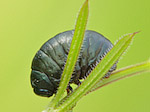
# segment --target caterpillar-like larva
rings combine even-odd
[[[69,51],[70,45],[74,32],[74,30],[70,30],[59,34],[50,39],[45,43],[44,44],[36,54],[32,61],[31,84],[34,90],[34,91],[37,95],[49,97],[56,93],[58,88],[61,76],[67,57]],[[72,90],[71,86],[69,84],[74,83],[78,85],[80,84],[80,79],[86,78],[91,70],[92,68],[93,70],[96,65],[96,64],[100,62],[101,60],[113,46],[111,42],[106,38],[102,35],[94,31],[88,30],[85,33],[85,35],[82,47],[79,56],[78,60],[74,69],[73,73],[67,88],[68,90]],[[116,64],[114,64],[105,76],[105,77],[109,77],[112,71],[116,70]]]

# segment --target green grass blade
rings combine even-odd
[[[150,62],[142,62],[144,63],[137,64],[123,68],[116,71],[111,74],[109,78],[104,78],[106,79],[101,80],[93,87],[92,88],[88,93],[89,93],[98,89],[114,82],[118,81],[122,79],[127,78],[131,76],[133,76],[147,72],[150,72]]]
[[[104,76],[111,67],[120,57],[125,51],[130,44],[133,37],[136,33],[132,33],[134,34],[130,34],[125,36],[119,40],[116,44],[108,53],[95,68],[90,74],[76,90],[63,102],[63,104],[58,107],[57,106],[57,111],[60,112],[66,111],[70,108],[83,96]]]
[[[101,80],[95,85],[94,86],[90,91],[85,94],[86,95],[101,88],[102,87],[103,87],[112,83],[118,81],[122,79],[129,78],[127,77],[133,76],[147,72],[150,72],[150,61],[145,61],[147,62],[144,62],[137,64],[125,67],[120,69],[113,72],[109,78],[106,78]],[[61,102],[64,102],[68,96],[64,98]]]
[[[87,23],[89,10],[87,9],[89,9],[88,4],[88,0],[86,0],[81,9],[80,10],[77,20],[76,24],[75,29],[74,35],[72,40],[69,53],[67,59],[63,73],[61,77],[61,79],[59,87],[56,95],[52,101],[49,106],[51,107],[51,109],[54,109],[55,107],[61,99],[61,96],[62,98],[64,92],[66,89],[72,74],[74,70],[74,67],[78,58],[80,51],[83,40],[86,27]],[[48,109],[50,110],[50,108]]]

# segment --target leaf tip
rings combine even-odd
[[[86,0],[84,4],[87,4],[88,5],[89,0]]]
[[[129,36],[131,36],[132,38],[138,33],[142,31],[140,31],[136,31],[138,32],[130,33]]]
[[[142,32],[140,31],[138,31],[136,32],[132,33],[135,34]]]

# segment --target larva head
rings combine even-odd
[[[49,79],[46,74],[38,71],[32,70],[31,75],[31,84],[34,90],[35,94],[39,95],[40,96],[49,97],[53,95],[54,94],[54,90],[55,90],[53,85]]]

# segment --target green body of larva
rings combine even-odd
[[[33,60],[32,65],[31,80],[31,84],[34,89],[34,91],[37,95],[49,97],[56,93],[58,88],[62,72],[63,72],[64,65],[69,51],[70,45],[74,32],[74,30],[70,30],[72,31],[67,31],[59,34],[47,41],[40,49],[36,54]],[[78,84],[81,82],[79,80],[84,78],[88,75],[88,71],[92,69],[92,67],[90,66],[96,65],[96,62],[99,62],[107,52],[108,50],[112,48],[112,44],[110,41],[100,34],[94,31],[86,30],[85,35],[82,47],[79,58],[77,62],[73,73],[69,83],[73,83]],[[115,63],[104,77],[108,77],[111,73],[113,71],[117,68]],[[71,89],[70,85],[68,83],[68,89]]]

